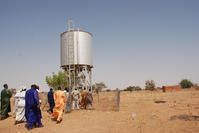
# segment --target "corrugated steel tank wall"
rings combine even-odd
[[[91,33],[79,30],[71,30],[73,31],[68,31],[61,34],[61,66],[74,65],[80,64],[81,65],[88,65],[92,66],[92,35]],[[69,46],[69,44],[73,45],[72,48],[74,50],[71,50],[71,46]],[[68,54],[68,53],[70,50],[70,60]]]

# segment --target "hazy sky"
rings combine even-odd
[[[60,34],[66,30],[66,25],[68,20],[72,19],[80,29],[88,31],[93,34],[93,61],[94,63],[93,82],[103,81],[107,85],[109,89],[115,89],[116,87],[123,89],[130,85],[138,85],[144,88],[145,80],[153,79],[157,86],[168,85],[174,85],[179,83],[182,78],[187,78],[196,83],[199,83],[199,0],[0,0],[0,68],[0,88],[3,88],[3,84],[6,83],[13,88],[17,88],[22,85],[30,86],[33,83],[39,84],[42,89],[49,89],[45,82],[45,76],[60,70]]]

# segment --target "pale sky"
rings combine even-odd
[[[0,0],[0,59],[1,63],[0,70],[0,85],[2,90],[4,82],[8,84],[10,88],[17,88],[24,85],[29,88],[32,83],[38,84],[42,90],[48,90],[49,88],[45,82],[45,76],[49,75],[53,72],[58,72],[60,69],[60,34],[66,30],[66,25],[68,20],[74,20],[76,26],[93,34],[93,60],[94,64],[93,75],[93,82],[103,82],[107,85],[109,89],[113,89],[118,88],[123,89],[130,85],[134,85],[144,87],[145,80],[154,80],[157,86],[178,84],[184,78],[189,79],[195,83],[199,83],[199,14],[199,0]]]

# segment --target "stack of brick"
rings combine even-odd
[[[163,92],[170,91],[177,91],[181,89],[181,86],[179,85],[174,85],[172,86],[162,86],[162,88]]]

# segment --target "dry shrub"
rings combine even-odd
[[[199,86],[194,86],[195,90],[199,90]]]

